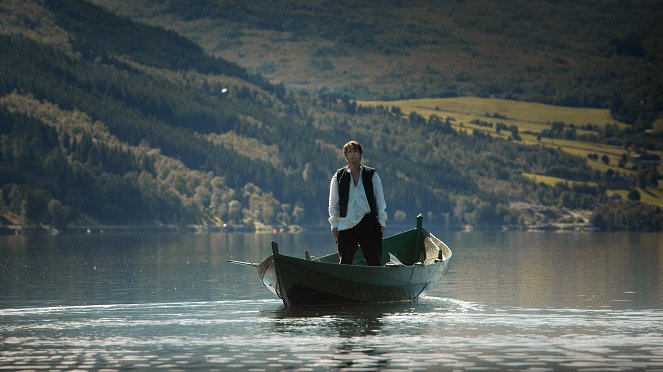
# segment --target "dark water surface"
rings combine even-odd
[[[440,370],[663,370],[663,234],[632,233],[437,233],[455,252],[449,271],[441,283],[416,303],[289,311],[259,282],[254,268],[227,264],[227,259],[257,262],[270,253],[269,242],[277,239],[283,254],[303,255],[304,248],[318,256],[335,249],[330,233],[325,232],[294,235],[192,234],[21,236],[0,236],[0,369],[109,370],[126,369],[307,370],[345,369]]]

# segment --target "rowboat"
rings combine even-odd
[[[383,239],[382,266],[366,266],[361,251],[357,249],[352,266],[339,264],[339,254],[334,253],[318,258],[311,256],[306,250],[304,259],[280,254],[277,243],[272,241],[272,254],[258,264],[235,261],[228,262],[248,265],[256,267],[260,278],[265,287],[281,298],[285,307],[325,306],[330,305],[379,303],[416,300],[422,294],[433,287],[447,272],[452,252],[446,244],[422,227],[423,217],[418,215],[416,228],[405,231]]]

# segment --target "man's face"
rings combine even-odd
[[[358,149],[352,147],[348,149],[349,150],[345,153],[346,159],[347,159],[349,164],[357,164],[361,162],[361,154],[358,150]]]

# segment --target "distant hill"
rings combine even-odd
[[[596,1],[558,1],[544,0],[512,1],[484,0],[344,2],[320,0],[306,1],[243,1],[211,0],[160,2],[148,1],[92,0],[109,10],[136,20],[176,31],[199,43],[208,53],[226,58],[291,88],[302,88],[310,91],[329,90],[361,99],[390,100],[408,98],[467,96],[503,98],[568,106],[609,108],[616,119],[647,128],[663,111],[663,6],[661,1],[614,0]]]
[[[499,99],[468,97],[451,98],[419,99],[392,101],[356,101],[359,106],[384,108],[392,111],[396,110],[404,116],[419,115],[428,120],[434,116],[447,118],[454,130],[470,133],[478,132],[527,145],[543,146],[560,150],[569,154],[586,158],[591,169],[607,174],[620,174],[633,182],[611,182],[599,181],[607,190],[608,194],[628,196],[623,190],[612,190],[615,184],[626,185],[626,189],[633,187],[641,193],[643,202],[663,208],[663,191],[659,187],[658,180],[663,168],[663,136],[654,133],[642,135],[638,134],[627,124],[619,122],[611,118],[607,109],[566,107]],[[579,186],[573,176],[565,176],[566,172],[556,171],[554,176],[523,174],[538,182]]]
[[[218,56],[178,33],[118,16],[86,1],[7,1],[0,4],[0,228],[11,230],[65,229],[76,225],[175,226],[205,226],[217,229],[241,228],[247,230],[326,224],[328,183],[334,170],[344,164],[340,148],[351,137],[364,143],[366,164],[376,167],[385,185],[390,224],[398,224],[422,212],[430,223],[452,228],[463,226],[525,228],[566,220],[564,227],[661,230],[663,223],[661,210],[636,201],[638,176],[591,168],[587,158],[568,154],[556,148],[522,145],[517,138],[502,138],[479,131],[459,130],[450,118],[439,114],[425,117],[414,112],[407,115],[395,108],[357,106],[356,96],[326,89],[301,91]],[[601,183],[619,181],[631,189],[625,202],[612,200]],[[613,129],[624,142],[646,138],[630,125]],[[561,177],[578,182],[572,184],[535,182],[531,175]],[[193,11],[213,14],[215,10],[197,2],[188,5]],[[396,56],[403,52],[383,50],[378,44],[368,52]],[[363,44],[384,40],[365,31]],[[647,167],[647,176],[658,182],[656,167]],[[362,30],[366,27],[350,19],[344,25]],[[544,213],[540,210],[577,210],[573,213]],[[317,29],[320,40],[332,37]],[[527,205],[536,206],[536,219],[528,209]],[[143,9],[158,12],[162,4]],[[246,14],[246,19],[260,20],[261,16]],[[311,31],[305,22],[296,27]],[[271,5],[264,5],[267,13],[274,11]]]
[[[216,133],[234,134],[238,138],[246,138],[259,127],[286,125],[276,107],[284,107],[284,90],[232,63],[205,55],[197,45],[171,32],[137,23],[112,15],[89,3],[73,2],[21,2],[6,4],[13,12],[5,12],[5,26],[12,18],[21,20],[15,31],[32,30],[45,14],[50,27],[64,34],[56,43],[42,43],[41,33],[21,32],[35,42],[20,36],[0,36],[3,53],[0,63],[3,154],[1,170],[3,206],[16,215],[22,216],[22,224],[47,223],[64,226],[73,221],[119,224],[251,223],[277,221],[277,214],[288,213],[278,220],[285,223],[302,208],[298,205],[282,205],[271,192],[265,192],[256,185],[262,183],[284,192],[306,197],[306,189],[291,190],[280,182],[284,177],[270,177],[285,170],[264,159],[256,159],[215,140]],[[287,122],[288,129],[296,129],[300,121]],[[222,95],[221,88],[231,88],[234,94]]]

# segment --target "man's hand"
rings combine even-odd
[[[338,237],[339,233],[337,228],[333,228],[332,231],[333,236],[337,239],[338,239]]]
[[[381,226],[381,236],[384,236],[385,227],[383,226]]]

